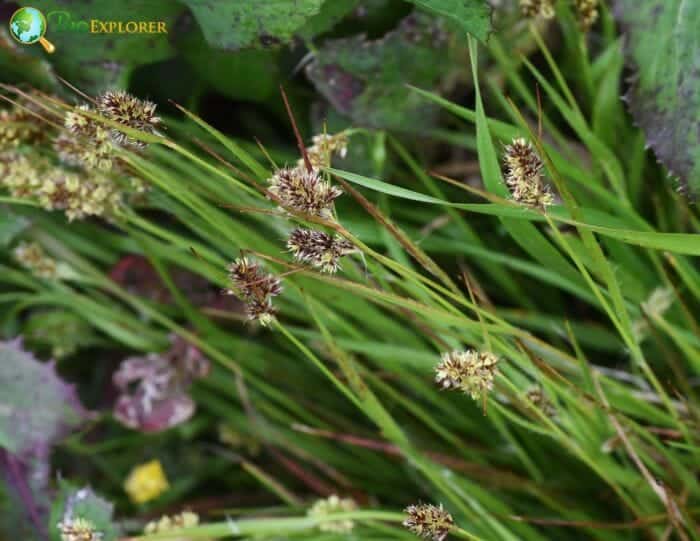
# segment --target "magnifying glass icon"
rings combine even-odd
[[[30,45],[39,42],[48,54],[55,52],[55,46],[48,40],[44,37],[47,30],[47,22],[43,13],[37,9],[32,7],[24,7],[17,10],[11,17],[9,25],[11,34],[15,40],[24,45]]]

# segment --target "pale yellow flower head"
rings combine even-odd
[[[316,501],[306,514],[311,518],[322,519],[334,514],[354,511],[358,506],[352,498],[341,498],[334,494],[327,498]],[[321,522],[318,527],[320,531],[335,533],[347,533],[353,530],[354,526],[354,521],[347,519],[339,519],[337,520]]]

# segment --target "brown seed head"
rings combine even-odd
[[[235,260],[228,268],[232,288],[225,292],[237,296],[245,302],[247,316],[252,320],[256,320],[265,325],[269,324],[274,317],[275,311],[271,301],[272,297],[278,296],[283,290],[279,278],[264,271],[258,264],[250,261],[246,256]]]
[[[97,98],[98,108],[105,117],[131,128],[148,133],[154,133],[162,121],[155,113],[156,105],[149,101],[139,99],[121,90],[105,92]],[[139,149],[146,147],[145,143],[132,138],[119,130],[113,129],[111,133],[113,140],[121,146]]]
[[[322,177],[320,173],[315,170],[309,171],[303,167],[279,169],[271,178],[269,190],[279,201],[283,208],[327,219],[333,219],[334,200],[343,193],[341,189],[332,185]]]
[[[287,246],[297,261],[308,263],[326,273],[335,273],[340,269],[339,258],[354,252],[355,248],[349,241],[338,235],[332,236],[324,232],[298,228],[293,230],[287,242]]]
[[[520,203],[531,206],[544,207],[552,204],[554,200],[549,186],[544,183],[542,178],[543,164],[531,143],[522,138],[518,138],[505,148],[504,163],[506,170],[506,182],[512,194],[514,200]]]
[[[439,507],[431,504],[418,504],[408,506],[405,510],[408,516],[403,525],[416,535],[425,539],[432,541],[443,541],[448,535],[454,526],[454,522],[452,517],[448,512],[444,510],[441,503]]]

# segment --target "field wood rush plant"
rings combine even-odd
[[[13,42],[3,22],[0,37],[0,538],[33,541],[125,541],[246,539],[369,540],[700,540],[700,213],[700,2],[687,0],[185,0],[61,2],[35,0],[31,5],[45,12],[62,9],[74,20],[164,20],[168,36],[54,32],[55,55]]]

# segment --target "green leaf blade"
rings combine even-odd
[[[654,151],[660,162],[665,165],[671,174],[678,177],[683,188],[697,194],[700,189],[700,132],[697,128],[700,116],[700,3],[680,0],[650,0],[643,2],[636,0],[617,0],[615,12],[627,35],[626,53],[628,61],[636,71],[635,81],[625,97],[633,116],[645,133],[647,143]]]
[[[492,30],[491,18],[492,8],[485,0],[408,0],[417,6],[435,14],[445,17],[455,23],[463,30],[483,42],[487,40],[488,36]]]

